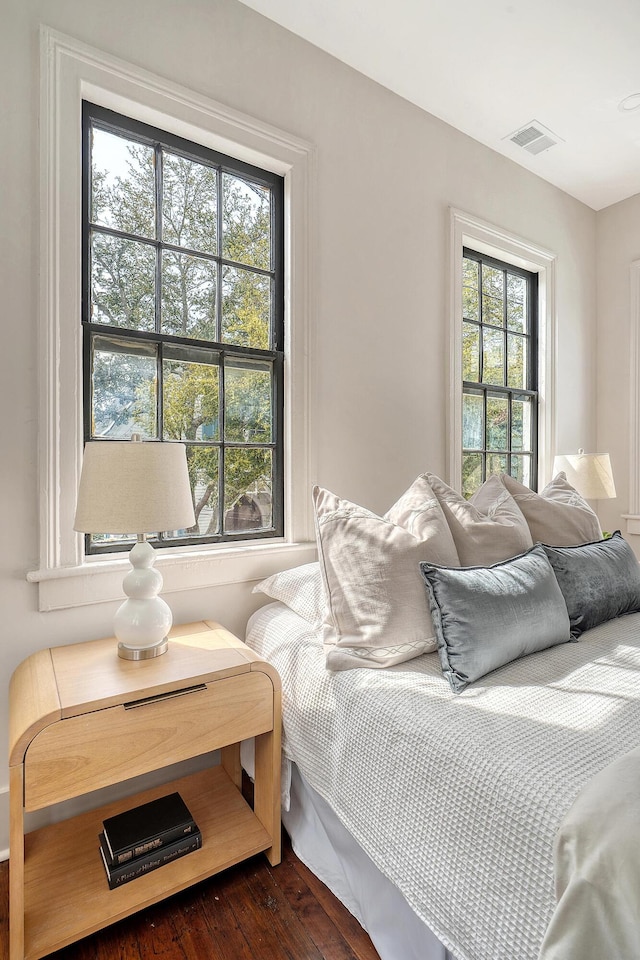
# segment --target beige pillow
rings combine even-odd
[[[561,472],[538,494],[505,473],[500,478],[505,488],[513,497],[526,519],[533,539],[552,546],[570,546],[593,542],[602,538],[602,533],[598,518],[590,506],[568,482],[565,474]]]
[[[427,473],[428,480],[439,501],[451,531],[461,566],[486,566],[519,555],[534,545],[526,520],[514,499],[505,488],[499,476],[490,476],[468,502],[438,477]]]
[[[419,568],[421,560],[459,567],[456,550],[442,510],[424,478],[419,478],[384,518],[317,486],[313,492],[319,560],[325,586],[327,606],[323,628],[327,668],[340,671],[356,667],[380,668],[389,666],[435,650],[437,645],[426,592]],[[409,530],[390,518],[407,522]]]

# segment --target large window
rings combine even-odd
[[[197,523],[189,530],[159,531],[155,539],[165,545],[283,536],[283,178],[85,102],[83,106],[83,247],[84,440],[107,442],[137,434],[151,442],[185,442]],[[86,549],[93,553],[121,549],[132,533],[123,530],[121,537],[88,536]]]
[[[462,492],[465,497],[471,496],[489,475],[505,472],[535,490],[537,481],[537,414],[538,400],[537,369],[537,275],[464,247],[462,277],[462,377],[463,381],[462,424]]]

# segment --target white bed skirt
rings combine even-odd
[[[295,764],[291,764],[290,806],[282,815],[283,823],[291,839],[293,850],[299,858],[333,893],[359,921],[370,937],[382,960],[455,960],[409,906],[397,887],[382,874],[338,819],[326,802],[304,781]]]

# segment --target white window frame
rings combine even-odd
[[[629,472],[629,512],[622,515],[626,522],[626,533],[640,536],[640,464],[638,460],[640,453],[640,260],[634,260],[630,266],[630,397]]]
[[[555,446],[556,423],[555,414],[556,360],[556,254],[508,231],[454,208],[450,208],[450,307],[448,436],[449,483],[457,490],[461,490],[462,474],[462,338],[463,326],[462,285],[463,247],[468,248],[525,269],[538,275],[538,487],[550,480]]]
[[[164,578],[164,593],[259,579],[273,572],[316,557],[309,494],[312,474],[313,422],[310,352],[311,310],[311,210],[315,152],[310,144],[198,94],[41,25],[40,34],[41,78],[40,131],[40,396],[39,400],[40,566],[26,577],[39,585],[39,610],[51,610],[122,598],[122,575],[128,564],[126,553],[105,557],[84,557],[84,537],[72,531],[82,459],[81,203],[81,103],[85,99],[284,176],[285,183],[285,393],[284,404],[285,482],[285,535],[282,539],[238,544],[216,544],[159,550],[157,564]]]

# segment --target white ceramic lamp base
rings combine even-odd
[[[163,583],[161,574],[154,568],[155,552],[147,540],[139,540],[132,549],[129,556],[132,567],[123,580],[123,589],[128,598],[120,607],[115,616],[114,624],[116,637],[119,641],[118,648],[119,657],[130,660],[150,659],[165,653],[168,647],[167,636],[172,624],[172,613],[168,605],[158,595]]]

